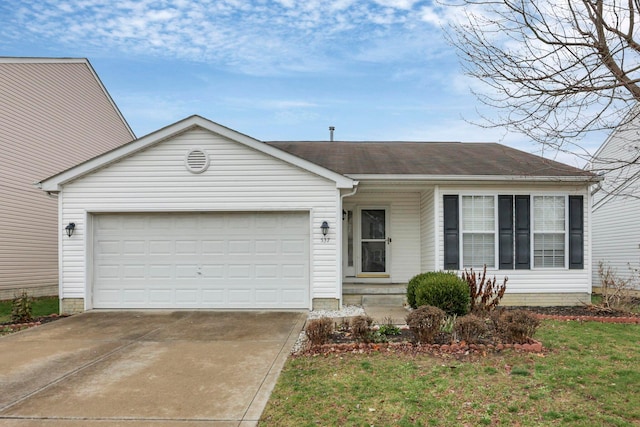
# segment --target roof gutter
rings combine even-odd
[[[576,182],[594,183],[602,181],[603,177],[594,175],[588,176],[536,176],[514,175],[425,175],[391,174],[344,174],[354,180],[371,181],[428,181],[451,182],[466,182],[470,181],[475,182],[497,181],[504,182]]]

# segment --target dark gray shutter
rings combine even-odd
[[[515,195],[515,269],[530,269],[530,241],[531,237],[530,228],[530,195]]]
[[[513,196],[509,195],[498,195],[498,214],[499,248],[499,269],[513,269],[514,265],[514,260],[513,205]]]
[[[443,202],[444,224],[444,270],[459,270],[459,220],[458,195],[443,195]]]
[[[583,244],[584,240],[583,225],[583,196],[569,196],[569,269],[584,269]]]

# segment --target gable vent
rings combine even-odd
[[[207,154],[204,150],[197,148],[193,149],[187,154],[185,163],[188,170],[193,173],[201,173],[207,170],[209,163],[209,158]]]

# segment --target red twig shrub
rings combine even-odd
[[[495,276],[491,279],[486,279],[486,264],[480,277],[471,268],[469,272],[465,269],[462,275],[462,279],[465,280],[469,287],[470,297],[470,312],[488,312],[492,311],[497,307],[505,293],[508,277],[505,277],[502,284],[498,284]]]

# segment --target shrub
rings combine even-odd
[[[482,275],[478,279],[478,274],[471,269],[468,273],[466,268],[462,274],[462,279],[465,280],[469,288],[470,296],[470,312],[488,312],[494,310],[498,305],[506,290],[507,277],[505,277],[502,284],[498,285],[496,278],[486,280],[486,265],[484,265]]]
[[[415,293],[419,283],[430,279],[438,274],[437,272],[425,272],[427,273],[422,273],[415,276],[408,282],[407,289],[407,301],[410,307],[415,309],[419,306],[416,305],[416,295]]]
[[[487,325],[484,319],[473,314],[468,314],[457,319],[457,320],[454,326],[454,331],[459,339],[471,343],[479,342],[488,331]]]
[[[407,324],[414,335],[418,343],[433,343],[436,336],[439,332],[446,315],[444,311],[439,308],[432,306],[421,306],[407,315],[406,320]]]
[[[371,342],[373,339],[373,333],[372,329],[373,319],[366,315],[360,315],[355,317],[351,320],[351,324],[350,328],[353,335],[358,341],[363,342]]]
[[[598,271],[600,279],[602,301],[601,306],[606,310],[616,310],[629,312],[634,310],[637,305],[637,300],[634,296],[634,284],[640,283],[640,271],[629,266],[629,273],[626,278],[620,277],[614,269],[600,261]]]
[[[20,295],[13,296],[12,304],[11,321],[14,323],[22,323],[29,322],[33,320],[33,316],[32,312],[33,308],[33,298],[29,296],[26,291],[22,291]]]
[[[449,315],[465,315],[469,309],[470,295],[468,285],[454,273],[450,272],[438,272],[416,276],[416,283],[414,284],[415,302],[416,306],[428,305],[437,307],[443,310]]]
[[[524,310],[502,310],[498,316],[492,316],[492,320],[500,337],[506,342],[523,344],[528,342],[534,335],[540,323],[539,319],[533,314]]]
[[[331,318],[324,317],[316,319],[313,319],[308,322],[305,331],[307,337],[312,346],[318,346],[327,343],[330,337],[333,332],[333,322]]]

